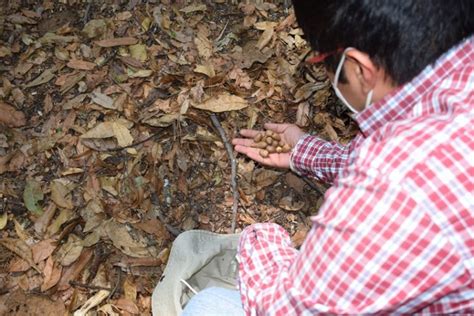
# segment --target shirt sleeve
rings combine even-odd
[[[294,148],[291,155],[290,162],[290,167],[293,171],[302,176],[311,177],[327,183],[332,183],[341,170],[347,163],[351,153],[358,141],[362,136],[358,135],[353,141],[346,145],[342,145],[336,142],[331,142],[323,140],[315,136],[307,135],[302,137]]]
[[[405,190],[387,180],[380,180],[376,171],[367,169],[362,172],[353,170],[350,176],[341,176],[326,194],[326,201],[317,217],[313,217],[313,226],[300,251],[293,248],[288,234],[283,228],[275,224],[256,224],[245,229],[241,237],[237,256],[239,263],[239,281],[244,309],[247,315],[312,315],[320,313],[339,314],[361,314],[398,312],[406,315],[418,311],[438,299],[470,283],[470,278],[458,254],[429,216]]]

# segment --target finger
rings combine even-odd
[[[250,147],[254,146],[255,144],[253,140],[254,139],[244,138],[235,138],[232,140],[232,144],[235,145],[239,145],[243,146]]]
[[[260,131],[248,129],[243,129],[241,130],[240,131],[240,135],[246,137],[251,138],[253,138],[258,134],[262,132]]]
[[[245,146],[238,145],[233,149],[238,152],[245,155],[251,159],[256,161],[260,163],[266,163],[265,161],[266,159],[261,156],[258,149]]]
[[[266,123],[265,125],[264,123],[264,128],[270,130],[274,132],[280,133],[284,133],[286,129],[291,125],[289,124],[284,124],[270,123]]]

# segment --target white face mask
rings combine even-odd
[[[349,47],[343,52],[342,57],[339,63],[335,74],[334,81],[332,84],[335,92],[337,96],[350,110],[356,114],[359,113],[346,99],[341,92],[337,87],[339,79],[346,57],[346,52],[353,49],[354,48]],[[368,94],[366,99],[365,108],[367,108],[371,103],[373,94],[373,90],[371,90]]]

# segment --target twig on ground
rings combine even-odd
[[[222,29],[222,30],[217,38],[216,37],[215,43],[219,42],[223,36],[229,23],[229,20],[228,20],[225,25]]]
[[[152,204],[155,206],[153,209],[154,212],[158,218],[165,226],[169,233],[175,237],[182,233],[182,230],[176,228],[171,225],[166,223],[166,219],[165,217],[158,206],[159,204],[160,206],[159,200],[157,195],[154,191],[150,196]]]
[[[85,26],[89,20],[90,11],[92,4],[93,0],[88,0],[88,3],[86,8],[85,11],[83,18],[83,21],[82,21]]]
[[[117,266],[118,274],[117,281],[114,287],[111,291],[108,296],[108,298],[112,298],[115,293],[117,290],[121,282],[122,274],[122,270],[118,267]]]
[[[86,289],[97,290],[103,290],[112,291],[112,289],[110,288],[99,286],[91,285],[82,283],[75,281],[70,281],[69,284],[73,287],[81,287]]]
[[[302,180],[309,186],[314,190],[318,192],[321,196],[324,196],[324,192],[310,180],[305,177],[301,177]]]
[[[232,221],[231,230],[234,234],[236,226],[238,206],[239,200],[239,193],[237,187],[237,163],[233,151],[232,146],[229,142],[226,136],[225,132],[220,123],[216,115],[213,112],[210,117],[212,122],[214,126],[218,131],[226,149],[229,159],[231,163],[231,185],[233,193]]]
[[[121,150],[130,148],[135,147],[144,143],[154,138],[159,136],[165,132],[165,129],[162,129],[157,132],[140,141],[138,141],[127,146],[115,148],[108,150],[109,151],[121,151]]]

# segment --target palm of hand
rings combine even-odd
[[[235,147],[235,150],[258,162],[272,167],[283,168],[289,168],[290,164],[290,153],[273,153],[265,158],[260,155],[258,148],[254,148],[255,144],[253,139],[257,134],[263,131],[251,130],[241,130],[240,134],[245,138],[235,138],[232,142]],[[295,125],[291,124],[274,124],[270,123],[263,126],[267,129],[279,134],[284,142],[293,148],[301,137],[305,134],[302,130]]]

